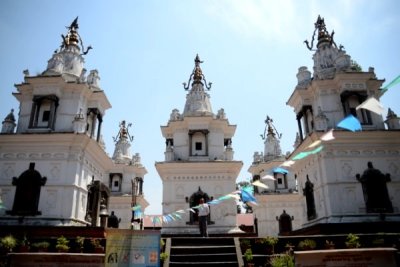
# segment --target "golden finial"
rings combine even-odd
[[[195,66],[191,75],[189,79],[188,83],[182,83],[186,91],[187,89],[188,91],[190,82],[193,78],[192,86],[194,84],[202,84],[203,86],[203,80],[205,85],[208,90],[211,88],[212,83],[207,83],[200,67],[200,64],[204,62],[202,61],[201,61],[198,55],[197,53],[194,62],[195,62]]]

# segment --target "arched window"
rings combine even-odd
[[[30,163],[29,169],[22,173],[18,178],[14,177],[12,183],[12,184],[16,186],[16,191],[12,210],[7,212],[12,215],[18,215],[29,216],[40,215],[41,213],[38,208],[40,197],[41,186],[45,185],[47,179],[46,177],[42,177],[40,173],[34,169],[35,167],[35,163]]]
[[[110,186],[111,192],[121,192],[122,174],[118,173],[113,173],[111,174],[110,175]]]
[[[190,130],[189,133],[190,151],[190,155],[193,156],[207,156],[208,154],[208,143],[207,138],[208,134],[208,130]]]

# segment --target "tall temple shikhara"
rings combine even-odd
[[[18,92],[12,93],[20,103],[17,123],[12,111],[3,122],[0,138],[0,174],[1,199],[6,210],[0,217],[0,224],[52,225],[73,226],[99,226],[113,210],[121,220],[120,228],[130,228],[132,217],[131,209],[133,204],[140,204],[145,209],[148,205],[142,194],[142,185],[144,176],[147,172],[140,162],[139,154],[131,155],[129,133],[125,123],[120,125],[120,133],[117,137],[114,155],[112,159],[106,154],[101,132],[102,123],[106,112],[111,106],[105,93],[100,87],[98,70],[91,70],[86,76],[85,56],[92,47],[84,48],[82,40],[78,32],[78,17],[67,28],[67,34],[62,36],[62,42],[60,48],[56,50],[48,62],[46,70],[39,75],[31,76],[28,70],[24,71],[24,81],[16,86]]]
[[[232,139],[236,129],[236,125],[230,125],[223,108],[215,114],[212,110],[209,94],[205,91],[211,89],[211,83],[207,83],[200,67],[201,60],[197,54],[195,61],[195,66],[187,84],[184,82],[184,88],[188,91],[183,113],[176,109],[172,110],[168,124],[161,127],[162,134],[166,141],[165,161],[156,163],[156,168],[162,180],[163,186],[163,199],[162,206],[164,215],[179,210],[186,210],[199,204],[200,198],[204,198],[206,202],[216,199],[231,192],[235,191],[237,177],[243,164],[241,161],[234,161],[233,154]],[[211,207],[211,213],[209,217],[210,225],[208,229],[210,234],[227,233],[236,227],[236,203],[232,199]],[[198,222],[197,213],[186,212],[182,220],[173,221],[163,226],[162,234],[198,234]]]
[[[381,88],[384,81],[377,78],[372,67],[364,72],[346,53],[342,45],[337,46],[334,40],[334,32],[329,33],[323,18],[318,17],[311,43],[305,41],[308,49],[314,51],[313,60],[313,74],[304,66],[299,68],[297,75],[298,82],[287,102],[295,111],[299,131],[294,150],[287,158],[278,153],[273,157],[256,152],[253,163],[249,170],[252,174],[254,180],[260,179],[269,185],[269,189],[256,195],[260,203],[255,209],[261,235],[322,233],[328,229],[332,232],[340,230],[344,232],[354,229],[360,229],[362,224],[368,224],[377,231],[385,231],[400,221],[399,211],[400,207],[400,145],[399,118],[390,109],[386,121],[377,113],[358,107],[361,103],[373,97],[378,101],[384,92]],[[353,116],[361,123],[362,131],[354,132],[340,128],[336,125],[349,115]],[[320,152],[295,161],[289,166],[284,167],[288,173],[283,173],[277,168],[294,159],[300,153],[313,150],[318,143],[322,146]],[[334,139],[327,141],[321,140],[322,136],[332,129]],[[271,174],[276,180],[261,179]],[[272,143],[266,141],[265,145],[270,147]],[[317,37],[315,49],[314,38]],[[274,140],[274,135],[269,135]]]

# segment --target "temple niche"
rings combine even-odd
[[[362,188],[364,196],[366,207],[366,211],[369,213],[383,213],[381,212],[392,213],[393,211],[393,207],[391,201],[389,197],[387,186],[387,182],[391,182],[390,174],[384,174],[379,170],[374,168],[372,162],[367,163],[368,168],[364,171],[362,175],[358,174],[356,176],[357,180],[362,184]]]
[[[316,212],[314,194],[314,185],[309,179],[308,174],[307,176],[307,180],[305,184],[305,188],[303,188],[303,194],[306,198],[307,216],[308,220],[312,220],[316,218]]]
[[[203,192],[200,187],[199,187],[198,191],[192,194],[190,198],[188,200],[190,208],[192,208],[198,206],[200,203],[200,199],[204,199],[204,203],[206,203],[212,200],[213,199],[209,197],[207,193]],[[198,209],[195,209],[196,213],[190,212],[190,221],[186,223],[189,224],[198,224]],[[211,211],[207,218],[208,224],[209,224],[213,223],[210,221],[211,215]]]
[[[279,235],[288,235],[292,230],[292,222],[294,219],[294,217],[286,213],[286,210],[283,210],[283,213],[278,217],[277,215],[276,219],[279,223]]]
[[[41,187],[46,184],[47,178],[42,176],[39,172],[35,170],[35,163],[30,163],[29,169],[23,172],[18,178],[14,177],[13,176],[12,185],[16,186],[16,191],[12,210],[7,212],[8,214],[13,215],[30,216],[41,215],[41,213],[38,209],[39,204]]]

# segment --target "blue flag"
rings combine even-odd
[[[351,114],[349,115],[337,124],[337,127],[343,128],[349,130],[353,132],[357,131],[361,131],[362,129],[361,125],[358,119]]]

